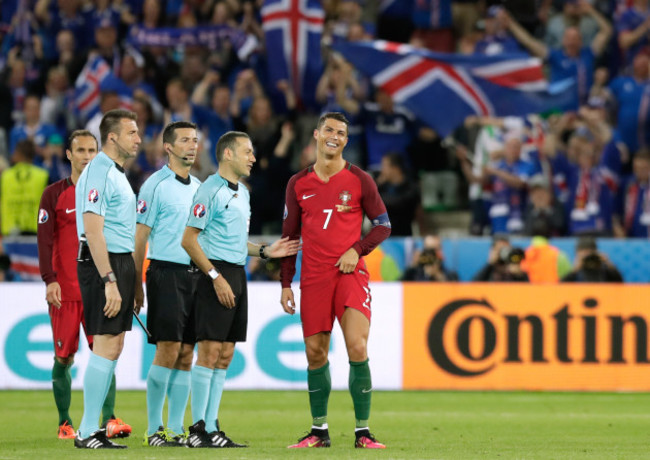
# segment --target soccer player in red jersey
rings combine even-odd
[[[341,113],[325,113],[319,120],[313,135],[317,142],[317,158],[315,164],[293,176],[287,185],[283,237],[304,240],[300,282],[301,294],[301,306],[300,313],[308,363],[308,390],[313,423],[311,432],[290,448],[317,447],[330,447],[327,419],[327,405],[331,387],[328,353],[334,318],[338,319],[345,339],[350,365],[349,389],[352,397],[356,417],[355,448],[386,448],[370,434],[368,427],[372,385],[367,353],[367,345],[371,315],[369,277],[363,258],[390,235],[390,221],[373,179],[365,172],[343,159],[342,152],[348,140],[348,120]],[[286,313],[295,314],[295,303],[291,284],[295,271],[295,256],[282,259],[281,281],[282,285],[281,304]],[[360,237],[364,213],[372,221],[372,229],[364,238]]]
[[[42,195],[38,217],[38,231],[37,236],[40,272],[43,280],[46,284],[46,299],[48,303],[52,326],[55,351],[52,379],[55,402],[59,413],[59,424],[58,437],[62,439],[75,439],[75,433],[69,411],[71,396],[71,375],[70,371],[79,342],[80,324],[85,327],[82,300],[77,275],[77,262],[78,240],[76,228],[75,199],[75,186],[82,171],[98,152],[98,144],[94,136],[88,130],[77,130],[71,134],[66,155],[71,164],[71,176],[48,186]],[[114,378],[103,408],[103,421],[115,436],[124,436],[130,434],[131,428],[113,415],[115,399],[115,383]],[[86,335],[90,348],[94,337]]]

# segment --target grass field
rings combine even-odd
[[[141,459],[239,458],[244,459],[302,458],[459,459],[569,459],[573,458],[608,459],[650,458],[650,394],[482,392],[374,392],[371,430],[389,447],[384,451],[360,451],[353,448],[353,412],[348,392],[334,392],[330,398],[329,422],[332,445],[331,449],[289,450],[285,447],[296,440],[310,425],[306,392],[225,391],[220,416],[224,429],[235,441],[250,443],[249,449],[170,449],[142,447],[142,436],[146,426],[145,393],[119,391],[117,402],[118,415],[134,426],[134,433],[130,438],[118,441],[129,446],[127,450],[107,452],[75,450],[71,441],[58,440],[55,435],[57,418],[51,393],[43,391],[0,391],[0,415],[3,421],[0,437],[0,458],[56,459],[60,458]],[[72,415],[77,425],[81,416],[82,394],[74,392]]]

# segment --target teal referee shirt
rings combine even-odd
[[[132,253],[135,245],[136,205],[135,195],[124,173],[124,169],[116,163],[102,151],[84,169],[77,183],[75,192],[77,232],[79,237],[85,233],[83,221],[83,213],[90,212],[104,217],[104,227],[103,231],[106,242],[108,253]]]
[[[185,179],[173,172],[166,164],[165,166],[148,178],[141,188],[137,203],[137,223],[146,225],[151,228],[148,251],[148,259],[171,262],[189,265],[190,257],[182,247],[181,242],[189,210],[192,204],[193,198],[200,185],[200,181],[191,175]]]
[[[247,188],[242,183],[232,184],[217,173],[206,179],[204,183],[200,185],[192,203],[187,226],[198,228],[202,230],[197,240],[208,259],[220,260],[239,265],[245,265],[248,252],[247,245],[251,212],[250,207],[250,196]]]

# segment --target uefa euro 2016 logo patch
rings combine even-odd
[[[195,217],[199,218],[203,218],[204,217],[206,213],[206,209],[204,205],[202,204],[197,204],[193,209],[193,213]]]
[[[90,202],[95,203],[98,201],[99,195],[98,191],[95,189],[91,189],[90,193],[89,191],[88,200]]]
[[[44,209],[41,208],[39,211],[38,218],[38,223],[41,224],[46,223],[49,217],[49,216],[48,212]]]
[[[147,210],[147,204],[145,200],[138,200],[137,205],[137,213],[142,214],[144,214]]]

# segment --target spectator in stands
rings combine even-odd
[[[69,82],[74,82],[83,68],[87,60],[87,51],[76,45],[75,36],[71,30],[67,29],[61,29],[56,35],[56,48],[57,58],[55,63],[51,64],[55,66],[61,66],[65,68]]]
[[[26,64],[17,58],[12,59],[11,55],[7,62],[8,67],[5,71],[7,76],[6,79],[8,89],[11,94],[10,103],[12,110],[10,111],[12,123],[23,123],[25,118],[24,107],[28,86],[26,79]]]
[[[635,57],[641,52],[647,52],[650,42],[648,35],[650,31],[650,6],[648,0],[634,0],[630,2],[626,2],[627,8],[621,13],[616,22],[617,39],[619,47],[623,54],[624,60],[624,69],[629,71]]]
[[[579,0],[564,0],[561,10],[550,17],[546,26],[544,41],[549,48],[554,49],[561,47],[565,31],[568,27],[576,27],[579,31],[583,43],[591,43],[596,36],[599,29],[598,24],[583,6]]]
[[[85,126],[86,130],[90,131],[97,140],[101,139],[99,127],[104,114],[111,110],[120,109],[120,96],[112,88],[106,87],[100,84],[100,110],[92,117],[88,120]],[[101,143],[99,143],[100,148],[101,150]]]
[[[458,276],[456,272],[447,269],[444,264],[444,254],[442,250],[442,243],[440,237],[436,235],[430,234],[423,237],[423,246],[422,250],[415,251],[414,255],[413,262],[405,271],[402,277],[402,281],[458,281]]]
[[[618,270],[609,260],[605,254],[598,251],[597,243],[595,238],[589,236],[579,237],[576,246],[576,253],[573,270],[562,279],[563,282],[623,282],[623,278]]]
[[[650,145],[650,89],[648,82],[650,75],[650,55],[645,52],[639,52],[633,57],[631,75],[620,75],[612,80],[608,88],[608,95],[615,108],[617,124],[617,130],[621,139],[625,144],[629,152],[635,152],[639,149]]]
[[[60,133],[64,133],[70,130],[74,130],[76,120],[70,108],[72,104],[73,90],[69,85],[67,73],[64,66],[56,66],[49,69],[45,86],[45,95],[41,98],[40,113],[40,118],[43,123],[55,126]]]
[[[414,39],[422,42],[425,48],[433,51],[450,53],[454,51],[456,47],[454,39],[452,16],[452,0],[443,0],[435,2],[425,1],[415,1],[413,7],[412,19],[415,30],[411,38],[412,43]]]
[[[11,260],[8,254],[0,252],[0,282],[9,282],[20,281],[20,277],[11,269]]]
[[[407,174],[402,155],[395,153],[388,153],[381,159],[381,168],[376,180],[380,195],[386,207],[391,224],[391,236],[412,236],[412,224],[416,218],[420,200],[420,194],[417,182],[410,180]]]
[[[19,141],[29,139],[33,141],[36,148],[37,153],[43,149],[49,137],[56,133],[56,128],[52,125],[41,122],[40,115],[40,110],[41,106],[40,99],[36,94],[30,94],[25,98],[24,105],[24,115],[25,119],[23,123],[15,124],[11,131],[9,142],[9,148],[10,152],[14,151]]]
[[[132,47],[128,47],[125,52],[120,69],[119,77],[125,84],[128,88],[132,90],[134,95],[144,95],[148,98],[153,112],[150,121],[158,121],[162,120],[163,112],[163,108],[157,97],[154,87],[144,80],[144,73],[145,61],[144,57],[139,51]]]
[[[510,31],[517,40],[533,55],[548,61],[550,68],[550,80],[555,82],[574,77],[577,87],[578,98],[581,103],[586,101],[593,82],[595,67],[595,59],[603,53],[612,34],[612,26],[598,11],[585,0],[578,0],[581,9],[598,23],[599,30],[595,38],[588,46],[584,46],[579,29],[575,27],[567,27],[563,35],[561,48],[551,48],[542,42],[536,39],[519,24],[503,9],[500,13],[508,25]]]
[[[529,282],[528,275],[522,270],[521,265],[525,255],[523,249],[512,247],[507,236],[502,234],[494,236],[486,265],[473,277],[472,281],[481,281],[485,282],[489,281],[506,282]]]
[[[522,146],[521,133],[515,130],[506,134],[503,152],[503,158],[493,166],[489,164],[483,167],[484,177],[491,184],[492,192],[492,198],[489,212],[492,233],[524,233],[524,214],[527,201],[527,182],[535,172],[533,164],[521,160],[521,150]]]
[[[648,238],[650,234],[648,230],[650,226],[650,153],[647,149],[636,153],[633,162],[633,174],[624,181],[617,196],[613,220],[613,235],[619,238],[630,237]]]
[[[366,96],[366,92],[352,66],[346,61],[335,54],[329,54],[327,65],[319,82],[316,89],[316,101],[322,105],[321,112],[343,112],[350,122],[348,126],[348,142],[344,153],[346,160],[361,167],[365,165],[366,161],[364,153],[363,130],[362,120],[360,114],[360,108]]]
[[[124,52],[118,40],[118,30],[119,18],[112,12],[95,15],[94,30],[95,46],[94,51],[104,59],[115,75],[119,75]]]
[[[485,18],[482,20],[483,36],[474,46],[474,54],[495,55],[506,53],[520,53],[525,52],[519,43],[510,33],[503,15],[499,13],[503,7],[498,5],[494,5],[488,8]]]
[[[32,164],[36,153],[35,143],[29,139],[23,139],[17,143],[12,156],[13,166],[3,171],[0,177],[0,234],[4,236],[20,234],[36,235],[38,219],[47,219],[48,215],[39,215],[39,208],[40,198],[48,182],[49,173],[44,169]]]
[[[532,223],[531,233],[533,236],[530,245],[525,251],[525,257],[521,264],[522,270],[527,273],[531,283],[557,283],[566,275],[571,271],[571,263],[567,255],[549,242],[550,233],[552,229],[548,220],[538,219]]]
[[[588,234],[593,235],[610,235],[612,227],[613,195],[602,168],[598,166],[598,160],[593,139],[585,129],[579,129],[573,135],[570,143],[574,154],[570,150],[570,155],[575,155],[575,163],[571,167],[568,183],[569,197],[569,217],[568,226],[570,235]]]
[[[49,178],[48,183],[51,184],[70,175],[70,167],[68,162],[64,162],[64,144],[62,136],[58,133],[55,133],[48,138],[45,146],[35,158],[33,164],[47,170],[49,174]]]
[[[412,141],[416,127],[414,115],[407,109],[400,105],[395,105],[390,95],[381,89],[377,89],[375,93],[375,102],[363,104],[361,115],[365,129],[367,152],[367,170],[376,171],[381,167],[381,159],[387,152],[400,152],[404,157],[406,165],[410,166],[410,161],[407,156],[408,148]]]
[[[556,236],[562,236],[565,232],[565,215],[563,207],[555,198],[550,187],[548,180],[541,174],[536,174],[528,181],[529,197],[529,202],[526,208],[525,217],[525,235],[534,236],[538,235],[547,237]],[[541,234],[539,228],[548,228],[548,232]]]

